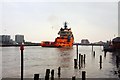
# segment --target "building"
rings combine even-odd
[[[24,35],[15,35],[15,42],[19,44],[22,44],[24,41]]]
[[[81,42],[81,44],[89,44],[90,43],[88,39],[82,39]]]
[[[0,35],[0,43],[5,44],[9,44],[11,39],[10,40],[10,35]]]

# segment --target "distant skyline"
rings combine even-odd
[[[75,42],[80,42],[82,38],[83,39],[87,39],[91,42],[101,41],[106,41],[112,39],[117,36],[118,36],[118,3],[116,2],[4,2],[6,3],[2,3],[2,31],[0,34],[6,34],[11,35],[12,39],[16,34],[24,35],[26,41],[39,42],[46,40],[54,41],[57,36],[58,36],[58,32],[61,27],[65,27],[63,25],[65,21],[68,22],[68,27],[70,27],[72,29],[74,37],[75,37]]]

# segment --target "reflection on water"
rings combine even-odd
[[[59,56],[58,60],[60,67],[62,68],[64,68],[62,67],[67,68],[71,66],[70,64],[72,64],[70,62],[74,59],[71,57],[75,56],[73,54],[73,48],[57,48],[58,53],[59,51],[58,55],[59,53],[58,58]]]
[[[75,45],[73,48],[45,48],[36,46],[34,47],[25,47],[24,54],[24,77],[34,77],[32,76],[36,73],[40,74],[40,77],[44,78],[46,69],[54,69],[55,71],[55,77],[57,77],[57,71],[58,67],[61,67],[61,77],[64,78],[71,78],[72,76],[81,77],[81,74],[84,69],[86,72],[86,76],[89,78],[115,78],[118,76],[113,72],[117,70],[115,62],[114,54],[107,52],[105,55],[103,51],[102,53],[102,48],[98,46],[96,47],[94,47],[95,55],[92,51],[92,47],[90,46],[79,46],[79,53],[82,55],[86,54],[85,63],[84,65],[83,63],[83,67],[76,69],[74,69],[74,60],[76,57],[76,49]],[[2,50],[2,55],[3,61],[2,68],[3,72],[2,70],[3,77],[20,77],[20,52],[18,47],[3,47]],[[99,64],[100,59],[100,55],[102,55],[102,67],[100,70],[100,62]]]

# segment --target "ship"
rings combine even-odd
[[[51,42],[52,41],[42,41],[40,45],[43,47],[72,47],[74,42],[74,38],[71,28],[68,28],[67,23],[66,21],[64,24],[64,28],[60,28],[59,32],[58,33],[59,36],[56,38],[55,37],[55,41]]]

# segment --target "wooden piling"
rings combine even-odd
[[[76,80],[76,77],[74,76],[73,75],[72,80]]]
[[[23,74],[24,71],[24,67],[23,69],[24,65],[24,60],[23,55],[24,45],[21,44],[20,48],[21,52],[21,80],[23,80],[23,78],[24,72]]]
[[[83,67],[83,55],[81,55],[81,67]]]
[[[46,71],[45,80],[49,80],[50,69],[46,69]]]
[[[79,54],[79,70],[81,67],[81,54]]]
[[[81,63],[83,63],[83,55],[81,55]]]
[[[82,71],[82,80],[86,80],[86,72],[84,71]]]
[[[39,74],[34,74],[34,80],[39,80]]]
[[[77,59],[74,59],[74,68],[77,68]]]
[[[76,49],[77,55],[76,53],[77,57],[76,55],[78,61],[78,45],[76,45]]]
[[[102,55],[100,55],[100,63],[102,63]]]
[[[100,55],[100,70],[102,67],[102,55]]]
[[[102,63],[100,63],[100,69],[102,69]]]
[[[81,62],[83,62],[83,55],[81,55]]]
[[[95,52],[94,50],[93,56],[95,57]]]
[[[51,73],[51,80],[54,80],[54,70],[52,70]]]
[[[84,53],[84,63],[85,65],[85,60],[86,56]]]
[[[61,73],[61,68],[59,66],[58,71],[58,77],[60,77]]]

